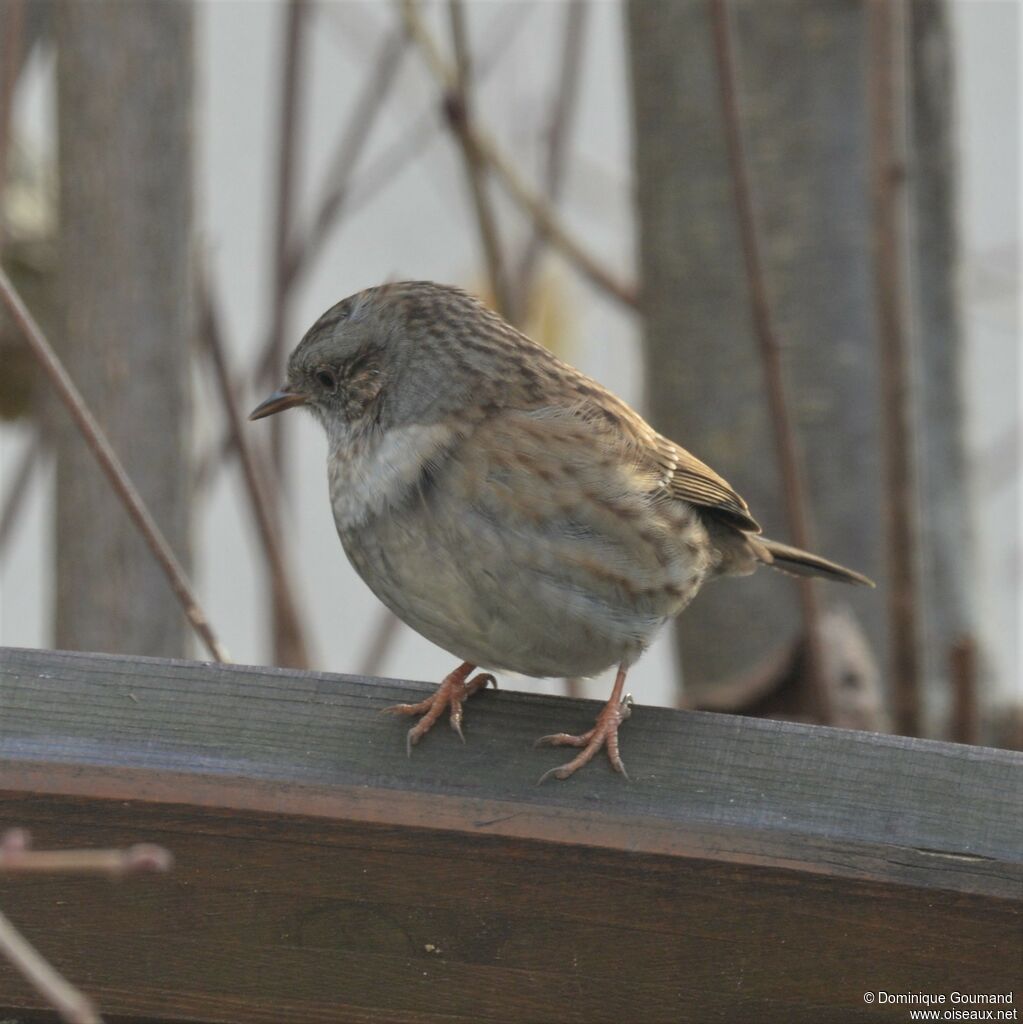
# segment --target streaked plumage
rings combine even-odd
[[[862,576],[803,552],[764,539],[744,500],[714,471],[651,427],[620,399],[507,324],[473,297],[456,288],[425,282],[402,282],[363,291],[334,306],[313,325],[289,359],[288,385],[253,414],[261,416],[292,404],[308,404],[327,432],[330,497],[340,539],[353,565],[380,600],[417,631],[472,666],[510,670],[534,676],[589,676],[617,663],[621,668],[613,702],[617,706],[625,669],[635,661],[667,620],[680,613],[707,580],[720,575],[742,575],[776,561],[787,570],[867,583]],[[437,693],[460,720],[458,693]],[[609,736],[592,737],[581,763]]]

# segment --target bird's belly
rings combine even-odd
[[[686,567],[684,553],[662,572],[663,581],[646,574],[641,588],[632,584],[629,572],[606,564],[592,538],[540,537],[510,530],[487,517],[434,493],[354,525],[338,522],[339,535],[350,561],[376,596],[410,627],[464,661],[487,668],[508,670],[532,676],[591,676],[618,662],[632,663],[643,651],[666,620],[677,613],[697,590],[703,578],[702,566]]]

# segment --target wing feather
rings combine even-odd
[[[659,437],[661,451],[666,450],[662,458],[666,466],[673,467],[669,478],[665,482],[666,488],[673,497],[714,511],[742,530],[760,533],[760,526],[752,516],[744,499],[717,473],[693,455],[667,439]]]

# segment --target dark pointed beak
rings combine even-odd
[[[274,414],[295,406],[305,404],[307,399],[305,395],[288,390],[283,387],[274,392],[256,407],[249,415],[249,420],[257,420]]]

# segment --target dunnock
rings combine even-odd
[[[555,734],[538,742],[582,748],[575,758],[546,774],[565,779],[605,747],[613,768],[625,774],[616,735],[631,706],[622,696],[626,672],[666,622],[681,612],[705,582],[717,576],[750,574],[762,563],[794,573],[869,585],[867,578],[817,556],[764,538],[743,499],[713,470],[653,429],[620,399],[528,338],[461,289],[428,282],[401,282],[364,290],[331,307],[310,329],[290,357],[286,384],[252,411],[253,420],[302,404],[314,412],[327,433],[329,490],[336,527],[349,560],[379,599],[412,628],[464,661],[426,701],[388,710],[423,717],[407,732],[408,751],[448,708],[452,727],[461,734],[462,702],[494,678],[486,673],[469,678],[477,666],[535,676],[589,676],[617,664],[615,686],[593,729],[581,735]]]

